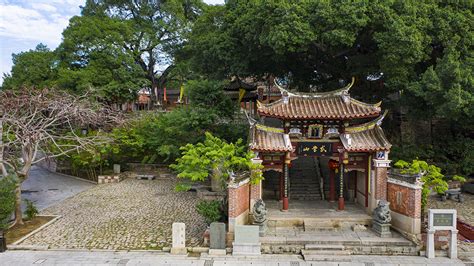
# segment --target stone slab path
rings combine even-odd
[[[134,250],[159,249],[165,246],[171,246],[172,222],[184,222],[186,226],[186,237],[188,246],[198,246],[206,226],[203,219],[194,209],[198,199],[195,192],[174,192],[177,181],[174,176],[152,180],[138,180],[130,178],[118,183],[98,185],[74,196],[41,212],[42,214],[61,215],[60,219],[43,230],[22,242],[21,245],[31,245],[52,248]]]
[[[28,177],[22,185],[22,197],[25,199],[31,200],[40,211],[58,203],[85,190],[86,190],[95,186],[95,184],[76,178],[52,172],[37,166],[33,166]]]
[[[469,265],[468,262],[463,262],[459,260],[451,260],[447,258],[441,257],[430,259],[414,256],[352,256],[341,258],[337,256],[326,256],[327,261],[304,261],[301,256],[293,255],[264,255],[253,257],[232,256],[214,257],[192,257],[172,255],[160,252],[116,252],[58,251],[8,251],[5,253],[0,253],[0,266],[7,265],[56,265],[193,265],[208,266],[259,265],[264,266],[269,265],[292,266],[319,265],[328,265],[332,266],[347,265],[373,266],[390,265]]]

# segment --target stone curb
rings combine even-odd
[[[18,248],[22,248],[19,244],[24,241],[28,238],[44,229],[45,228],[56,221],[62,217],[63,216],[57,215],[40,215],[38,216],[45,217],[54,217],[52,220],[41,226],[15,242],[10,245],[7,246],[8,248],[13,247],[13,249]],[[33,246],[36,247],[44,247],[42,246]],[[26,245],[23,247],[28,247],[28,245]]]

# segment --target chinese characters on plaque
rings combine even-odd
[[[297,154],[300,155],[321,156],[328,156],[332,155],[332,144],[334,143],[322,142],[298,142],[297,145]]]

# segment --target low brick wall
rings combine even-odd
[[[236,225],[240,225],[247,224],[248,220],[250,205],[250,199],[249,195],[250,191],[250,187],[249,180],[247,179],[237,183],[229,184],[228,191],[228,202],[229,224],[229,232],[233,232]]]
[[[98,184],[113,183],[119,183],[123,178],[119,175],[99,175],[98,178]]]
[[[421,184],[411,183],[395,178],[395,176],[390,176],[387,181],[387,201],[390,202],[390,208],[392,212],[392,226],[400,231],[413,235],[417,235],[421,233]]]

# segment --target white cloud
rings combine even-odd
[[[31,5],[33,9],[40,10],[50,12],[56,12],[57,10],[57,8],[51,5],[42,3],[32,3]]]
[[[0,14],[0,37],[11,38],[21,40],[29,40],[46,43],[54,46],[58,45],[61,39],[61,34],[63,30],[68,24],[68,17],[60,16],[47,16],[34,9],[30,9],[18,6],[10,5],[0,5],[2,11]]]
[[[34,49],[38,43],[45,43],[50,49],[55,49],[61,41],[62,35],[62,31],[67,27],[69,19],[73,16],[80,14],[80,5],[84,5],[85,0],[46,0],[18,1],[0,0],[0,84],[2,81],[3,73],[11,71],[12,61],[11,54],[32,49]]]
[[[11,70],[12,65],[11,54],[32,49],[39,43],[44,43],[51,49],[55,49],[61,41],[62,35],[62,31],[67,27],[69,19],[73,16],[80,14],[80,6],[85,4],[85,0],[35,0],[27,1],[5,0],[0,0],[0,85],[3,81],[3,73]],[[224,4],[224,0],[203,0],[209,4]]]

